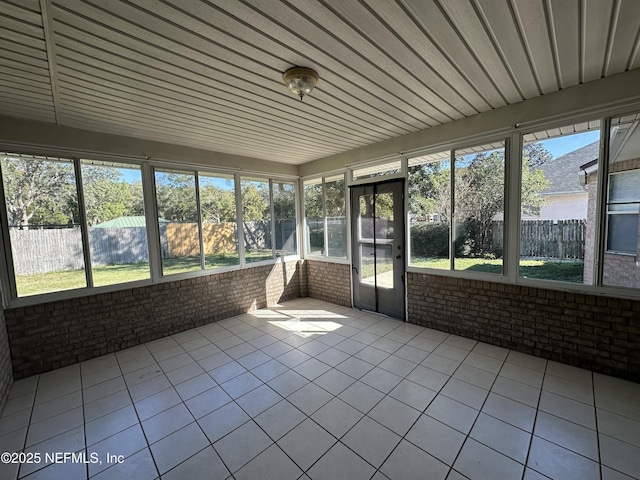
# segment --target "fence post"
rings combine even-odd
[[[564,222],[559,220],[558,223],[557,246],[557,258],[562,259],[564,258]]]

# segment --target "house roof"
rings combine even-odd
[[[582,84],[638,68],[640,1],[498,1],[404,0],[367,2],[354,0],[298,1],[265,0],[212,2],[139,0],[131,2],[0,0],[0,23],[4,33],[0,50],[0,65],[4,80],[0,85],[0,109],[2,115],[259,159],[297,165],[353,150]],[[315,68],[321,78],[315,90],[301,102],[282,82],[282,72],[295,65]]]
[[[595,141],[580,148],[559,157],[544,164],[540,167],[550,184],[549,188],[542,192],[545,195],[552,195],[572,193],[585,193],[584,188],[579,184],[578,177],[581,172],[581,166],[598,158],[599,152],[599,141]]]
[[[146,221],[144,216],[122,216],[114,219],[109,220],[96,225],[92,228],[112,228],[135,227],[146,227]],[[159,217],[158,221],[160,224],[164,224],[171,223],[170,221]]]

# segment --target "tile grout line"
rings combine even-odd
[[[592,391],[594,404],[594,415],[595,425],[596,439],[596,443],[598,454],[598,464],[599,468],[600,478],[604,478],[603,473],[603,468],[601,451],[600,438],[600,433],[598,427],[598,409],[596,403],[596,390],[594,374],[595,373],[591,372],[592,387]]]
[[[505,358],[501,361],[502,363],[500,369],[495,375],[495,377],[492,382],[490,387],[487,391],[487,395],[484,400],[482,406],[478,409],[478,413],[475,418],[468,433],[465,434],[465,437],[454,459],[452,460],[449,471],[446,478],[450,476],[452,471],[459,473],[457,470],[454,470],[454,466],[460,455],[476,423],[488,398],[495,383],[498,378],[500,371],[503,367],[507,357],[508,357],[508,352]],[[451,374],[449,378],[446,382],[441,389],[442,390],[451,379],[454,378],[455,373],[469,356],[473,350],[471,348],[465,357]],[[480,342],[476,341],[474,348]],[[454,428],[448,425],[450,428]],[[452,399],[456,401],[458,400]],[[486,446],[489,448],[491,447]],[[494,357],[489,357],[492,358]],[[480,367],[475,367],[478,368]],[[492,373],[494,372],[489,372]],[[458,402],[461,403],[463,402]],[[474,407],[469,407],[472,408]]]
[[[36,400],[38,392],[40,385],[41,378],[41,374],[39,374],[36,384],[36,388],[34,392],[34,397],[32,402],[31,411],[29,415],[29,419],[26,428],[25,436],[22,449],[20,451],[24,452],[26,448],[27,439],[32,425],[33,412],[35,408],[36,404]],[[16,479],[21,479],[20,472],[21,468],[22,470],[22,465],[20,464],[16,472]]]
[[[545,360],[545,368],[543,374],[542,382],[535,411],[530,440],[529,442],[529,446],[527,450],[527,455],[525,459],[525,467],[523,473],[523,480],[525,479],[527,468],[528,468],[532,445],[535,437],[535,431],[537,424],[537,420],[538,416],[541,397],[544,390],[544,382],[546,377],[549,364],[549,360]],[[531,469],[533,470],[537,472],[537,470]],[[545,477],[547,476],[543,474]]]
[[[123,379],[127,393],[131,401],[131,405],[133,409],[138,420],[138,424],[141,431],[145,440],[146,446],[142,449],[138,451],[132,453],[129,457],[134,455],[143,450],[148,449],[158,477],[156,478],[160,478],[160,474],[159,469],[154,456],[151,450],[149,442],[146,433],[143,428],[141,419],[140,418],[130,391],[125,379],[124,378],[124,374],[122,371],[120,362],[115,354],[114,355]],[[127,427],[119,433],[126,430],[132,427]],[[114,466],[108,467],[103,471],[105,471]]]

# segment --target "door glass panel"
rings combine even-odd
[[[378,287],[387,288],[393,288],[393,280],[394,276],[393,267],[393,241],[394,237],[393,194],[391,193],[376,194],[375,201],[375,234],[376,248],[375,253],[376,271],[376,283]]]
[[[375,286],[376,279],[375,270],[375,252],[373,244],[363,243],[361,249],[361,263],[360,267],[361,283]]]
[[[382,244],[384,245],[377,245],[375,250],[376,274],[376,286],[383,288],[393,288],[394,284],[393,279],[394,279],[393,264],[393,245]]]
[[[361,282],[366,284],[375,285],[375,254],[373,242],[374,232],[374,214],[373,195],[368,194],[359,196],[359,211],[358,240],[361,244],[360,261],[360,274]]]

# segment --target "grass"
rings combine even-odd
[[[86,287],[85,274],[84,270],[67,270],[30,275],[16,276],[18,297]],[[94,286],[100,286],[109,285],[146,279],[150,277],[149,262],[139,262],[134,264],[95,266],[93,270]],[[200,259],[198,255],[189,257],[167,258],[163,259],[163,271],[166,276],[200,269]],[[207,269],[212,269],[238,265],[239,259],[237,254],[205,255],[205,264]],[[246,263],[272,259],[271,250],[254,250],[245,252]]]
[[[84,270],[70,270],[22,276],[16,278],[19,297],[86,287]],[[583,283],[583,271],[584,265],[582,261],[568,262],[561,262],[537,260],[521,260],[520,265],[520,276],[527,278],[553,280],[574,283]],[[101,286],[129,282],[149,278],[149,265],[147,261],[134,264],[98,266],[93,268],[94,285]],[[502,259],[458,258],[455,262],[456,269],[492,273],[502,273]],[[200,257],[163,258],[163,270],[165,275],[181,273],[200,269]],[[238,255],[205,255],[205,266],[209,269],[239,265]],[[449,260],[438,258],[413,258],[410,266],[449,269]],[[254,250],[244,252],[247,263],[272,259],[271,250]],[[363,265],[362,279],[372,277],[374,270],[373,263]],[[377,273],[380,274],[393,269],[392,263],[379,262],[377,266]]]
[[[583,283],[583,275],[584,265],[583,261],[568,262],[564,262],[537,260],[520,260],[520,276],[526,278],[540,279],[560,281],[575,283]],[[502,259],[459,258],[455,259],[455,270],[465,270],[492,273],[502,273]],[[411,262],[411,266],[425,267],[443,269],[449,269],[449,260],[440,258],[413,258]]]

